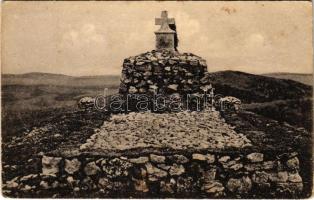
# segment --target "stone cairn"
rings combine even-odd
[[[175,51],[171,51],[166,49],[162,49],[158,50],[155,50],[136,56],[125,59],[123,64],[122,77],[119,93],[124,94],[149,93],[160,93],[164,94],[179,93],[191,93],[200,92],[200,80],[207,71],[206,61],[199,57],[189,53],[179,53]]]
[[[155,20],[155,25],[161,25],[160,29],[155,32],[156,36],[156,49],[139,55],[126,58],[123,63],[121,82],[119,90],[119,93],[123,95],[130,94],[172,94],[176,93],[181,94],[190,94],[202,92],[202,84],[200,81],[207,72],[207,68],[206,61],[200,57],[190,53],[181,53],[175,50],[176,49],[175,42],[176,31],[171,29],[169,26],[175,24],[175,20],[172,18],[169,19],[167,15],[167,11],[162,11],[161,17]]]

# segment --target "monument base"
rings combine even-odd
[[[200,57],[190,53],[180,53],[176,51],[172,51],[165,49],[155,50],[141,54],[137,56],[130,57],[124,60],[123,65],[120,88],[119,91],[120,94],[152,94],[156,93],[161,94],[169,94],[176,93],[185,94],[189,93],[202,92],[200,79],[201,80],[207,72],[207,68],[206,61]]]

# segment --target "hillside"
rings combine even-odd
[[[71,106],[75,106],[75,102],[83,96],[95,96],[103,93],[105,88],[109,88],[109,94],[113,94],[117,92],[119,87],[119,76],[107,76],[103,75],[97,76],[88,76],[76,77],[57,74],[37,73],[27,73],[29,74],[11,75],[13,74],[2,75],[2,99],[5,107],[14,108],[14,110],[30,110],[34,109],[39,110],[43,108],[56,107],[64,107],[61,105]],[[222,71],[220,72],[210,73],[202,80],[204,81],[213,84],[216,94],[220,94],[224,96],[234,96],[240,99],[245,103],[260,102],[258,103],[280,100],[307,98],[312,96],[312,86],[306,85],[292,80],[280,79],[258,75],[234,71]]]
[[[307,85],[313,85],[313,74],[307,74],[289,73],[270,73],[266,74],[261,74],[264,76],[276,78],[283,79],[288,79],[300,82]]]
[[[18,75],[2,75],[2,119],[5,125],[2,130],[4,139],[13,135],[21,134],[21,131],[36,126],[36,123],[44,119],[47,113],[56,113],[63,112],[64,109],[76,109],[77,101],[82,97],[103,94],[104,88],[108,88],[108,94],[114,94],[118,92],[119,84],[119,76],[93,76],[75,77],[57,74],[35,73],[29,73]],[[261,103],[249,105],[248,109],[261,115],[283,121],[306,128],[311,131],[311,119],[308,118],[311,116],[311,101],[312,87],[292,80],[285,80],[233,71],[220,71],[222,72],[210,73],[204,78],[215,86],[215,94],[221,94],[225,96],[235,96],[242,100],[243,103]],[[269,114],[269,110],[277,107],[278,103],[271,103],[278,100],[282,100],[280,107],[285,109],[276,109],[276,115]],[[292,101],[285,103],[286,99],[305,99],[309,100]],[[295,120],[296,117],[301,120]],[[263,102],[268,104],[262,105]],[[35,118],[39,120],[33,120]]]
[[[234,96],[240,99],[245,103],[258,102],[265,102],[277,100],[293,99],[297,99],[312,96],[312,87],[292,80],[280,79],[258,75],[235,71],[220,71],[222,72],[209,73],[202,81],[212,83],[215,89],[216,94],[220,94],[224,96]]]
[[[310,97],[312,94],[312,88],[311,84],[312,78],[311,74],[276,73],[260,75],[256,75],[237,71],[231,71],[222,71],[210,73],[203,79],[212,83],[216,89],[216,93],[219,93],[223,95],[229,95],[238,97],[246,101],[263,102],[272,100],[287,99],[293,99],[303,97]],[[83,76],[76,77],[59,74],[39,73],[33,72],[35,73],[19,74],[2,74],[2,83],[3,87],[8,87],[15,90],[21,85],[27,89],[29,88],[27,87],[48,85],[53,87],[60,86],[80,88],[98,88],[106,86],[108,88],[118,88],[120,81],[120,77],[113,75]]]

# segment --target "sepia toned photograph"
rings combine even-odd
[[[313,183],[312,137],[313,125],[313,68],[312,1],[69,1],[3,1],[1,11],[1,191],[4,198],[116,198],[161,199],[165,198],[212,199],[290,199],[311,198]]]

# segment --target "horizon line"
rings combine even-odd
[[[72,75],[60,73],[46,72],[32,71],[34,72],[18,73],[1,73],[1,75],[20,75],[37,74],[43,74],[56,75],[74,77],[86,77],[107,76],[120,76],[120,74],[103,74],[99,75],[95,74],[83,75]],[[280,71],[276,72],[256,73],[254,73],[248,72],[237,70],[221,70],[217,71],[212,71],[207,73],[213,73],[226,71],[241,72],[252,74],[260,75],[275,74],[290,74],[307,75],[313,75],[313,71],[312,73],[307,73],[289,72]]]

